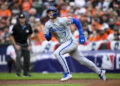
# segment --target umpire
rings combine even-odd
[[[25,14],[19,14],[18,19],[18,20],[17,24],[15,24],[10,32],[11,32],[11,34],[10,38],[15,48],[17,57],[16,58],[16,73],[17,77],[19,77],[21,73],[21,57],[25,58],[24,59],[23,72],[23,76],[31,76],[29,73],[30,58],[31,41],[31,37],[32,31],[31,25],[26,22],[26,18]]]

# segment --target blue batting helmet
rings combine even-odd
[[[54,11],[55,13],[53,15],[54,18],[58,17],[57,16],[57,10],[54,6],[50,6],[47,11],[47,13],[50,11]]]

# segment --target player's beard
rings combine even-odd
[[[53,16],[48,18],[52,19],[55,19]]]

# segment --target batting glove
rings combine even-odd
[[[85,38],[84,34],[83,34],[79,36],[79,42],[82,44],[86,43],[85,42]]]

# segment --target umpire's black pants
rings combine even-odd
[[[27,48],[27,46],[21,46],[21,49],[20,50],[16,50],[16,56],[17,54],[16,61],[16,73],[19,74],[21,73],[22,62],[21,61],[21,57],[23,57],[23,68],[24,74],[28,74],[29,70],[30,60],[30,53]]]

